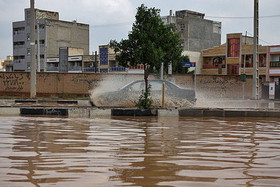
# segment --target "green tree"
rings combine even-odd
[[[184,73],[188,73],[188,69],[187,67],[183,67],[182,64],[182,62],[188,62],[190,61],[188,56],[182,56],[178,59],[180,60],[176,62],[178,63],[175,62],[172,67],[173,72],[176,73],[182,74]]]
[[[117,55],[115,60],[119,61],[120,65],[127,67],[130,66],[134,66],[138,64],[144,64],[144,70],[145,92],[146,93],[148,92],[148,78],[151,68],[160,69],[161,63],[163,62],[165,67],[167,67],[168,63],[177,62],[180,57],[182,52],[181,41],[178,35],[174,32],[175,30],[174,25],[164,25],[164,24],[160,17],[160,10],[155,8],[148,8],[143,4],[137,8],[137,12],[135,17],[135,21],[133,25],[132,30],[128,35],[128,39],[124,39],[119,42],[115,40],[111,41],[110,45],[115,51]],[[145,94],[145,100],[146,98],[149,94]]]

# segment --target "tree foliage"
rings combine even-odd
[[[176,61],[173,65],[173,68],[172,69],[174,73],[182,74],[184,73],[188,73],[188,69],[187,67],[183,67],[182,64],[182,62],[188,62],[190,61],[188,56],[182,56],[179,58],[179,62],[178,60],[176,64]]]
[[[110,45],[115,51],[117,55],[116,59],[121,65],[126,67],[131,66],[135,66],[138,64],[144,64],[144,69],[145,91],[146,93],[148,90],[148,78],[150,69],[154,68],[159,70],[162,62],[166,68],[170,62],[171,63],[178,62],[182,52],[181,41],[179,37],[175,32],[175,25],[164,25],[164,24],[160,17],[160,10],[155,8],[148,8],[143,4],[137,8],[137,12],[135,17],[135,21],[133,25],[132,30],[128,35],[128,39],[124,39],[119,42],[115,40],[111,41]]]

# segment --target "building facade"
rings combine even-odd
[[[268,85],[268,98],[271,99],[280,99],[280,83],[279,85],[280,79],[280,45],[275,45],[277,46],[269,46],[268,49],[268,73],[267,77]]]
[[[8,57],[4,60],[0,60],[0,71],[13,71],[13,56],[6,56]]]
[[[252,37],[244,36],[240,33],[235,33],[231,34],[227,34],[226,43],[220,46],[205,50],[202,51],[202,57],[201,64],[202,62],[201,74],[208,75],[239,75],[243,74],[252,75],[253,73],[253,50],[254,46]],[[266,46],[259,46],[259,53],[258,51],[259,59],[259,75],[264,77],[266,76],[268,57],[267,53],[268,47]]]
[[[58,57],[59,55],[59,49],[62,47],[70,47],[81,48],[84,50],[84,54],[89,54],[89,25],[85,24],[77,23],[76,21],[70,22],[63,21],[59,20],[59,12],[54,12],[36,9],[35,8],[36,16],[36,28],[35,41],[37,52],[36,51],[37,66],[38,70],[43,71],[48,71],[48,67],[47,58]],[[30,54],[31,51],[30,46],[30,9],[25,9],[25,20],[23,21],[13,22],[13,52],[14,60],[13,67],[14,71],[30,71],[30,63],[31,59]]]
[[[184,51],[189,51],[200,52],[205,49],[211,48],[215,46],[219,46],[221,43],[221,22],[218,22],[210,20],[204,19],[205,14],[187,10],[175,11],[175,15],[172,15],[172,11],[170,11],[170,15],[161,17],[165,24],[175,24],[177,31],[179,34],[182,41],[182,46]]]
[[[46,60],[48,67],[48,71],[57,72],[86,72],[101,73],[118,72],[122,72],[126,71],[126,68],[120,67],[116,59],[116,55],[113,49],[108,45],[100,45],[99,48],[99,52],[91,55],[85,54],[82,48],[78,48],[62,47],[59,50],[59,56],[47,58]]]

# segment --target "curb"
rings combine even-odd
[[[88,100],[42,100],[38,99],[40,100],[34,99],[14,99],[16,100],[11,99],[7,99],[5,100],[1,99],[0,102],[5,103],[15,103],[19,104],[20,103],[49,103],[66,104],[75,104],[77,105],[81,104],[85,105],[86,104],[90,105],[90,101]]]
[[[111,109],[105,108],[83,107],[28,107],[0,107],[0,115],[14,115],[18,116],[22,115],[41,116],[60,116],[69,117],[92,118],[100,116],[112,117],[113,116],[150,116],[167,117],[171,116],[178,117],[269,117],[280,118],[280,110],[253,110],[249,109],[245,110],[215,109],[198,109],[194,108],[172,109],[148,109],[144,110],[129,108],[115,108]]]

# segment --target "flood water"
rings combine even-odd
[[[179,118],[175,117],[153,118],[130,118],[126,117],[110,119],[80,119],[33,117],[0,117],[0,186],[8,187],[13,186],[19,187],[24,186],[109,186],[236,186],[279,186],[280,182],[280,119],[229,118]]]

